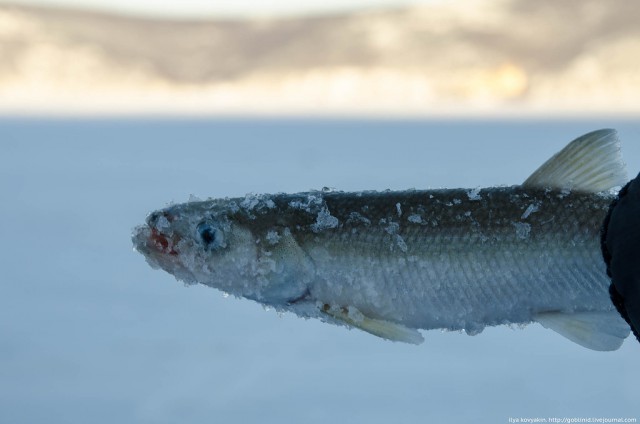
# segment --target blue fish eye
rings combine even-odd
[[[224,246],[224,235],[221,229],[206,222],[201,222],[196,228],[201,241],[206,249],[217,249]]]

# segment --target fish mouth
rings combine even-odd
[[[160,210],[147,215],[146,224],[135,228],[132,239],[137,250],[144,254],[155,254],[177,256],[179,252],[176,247],[180,240],[178,234],[171,230],[171,224],[175,219],[175,215],[166,210]]]
[[[134,229],[132,239],[134,245],[134,249],[143,255],[147,263],[154,269],[161,269],[169,273],[188,284],[193,284],[197,281],[192,273],[185,265],[176,245],[181,239],[176,234],[169,236],[156,228],[150,227],[147,225],[143,225]]]
[[[155,228],[144,225],[134,229],[132,240],[136,250],[146,255],[152,254],[159,255],[165,255],[178,256],[177,244],[179,243],[180,239],[176,234],[169,236]]]
[[[176,246],[180,239],[178,236],[174,235],[170,237],[167,236],[163,233],[154,228],[151,228],[147,244],[153,246],[159,253],[177,256],[179,253]]]
[[[132,237],[132,241],[134,245],[134,249],[142,254],[148,259],[152,259],[156,262],[161,262],[172,259],[175,261],[179,255],[179,251],[177,245],[181,238],[175,234],[169,236],[155,228],[143,225],[134,229]]]

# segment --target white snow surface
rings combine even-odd
[[[347,191],[442,187],[482,187],[517,184],[576,135],[601,127],[617,127],[631,176],[640,171],[640,125],[635,121],[592,119],[588,121],[423,121],[284,121],[131,120],[37,120],[6,118],[0,121],[0,190],[5,201],[0,212],[1,255],[4,259],[0,298],[0,423],[199,423],[212,421],[276,423],[295,421],[322,424],[335,421],[377,423],[400,422],[508,422],[509,417],[637,417],[638,343],[630,337],[617,352],[591,352],[535,324],[521,330],[504,327],[488,328],[474,338],[455,332],[425,331],[425,344],[418,346],[386,342],[365,333],[265,310],[258,303],[226,296],[202,285],[185,286],[163,271],[152,270],[131,247],[130,230],[143,222],[146,214],[174,200],[182,203],[192,192],[201,198],[239,197],[246,193],[300,192],[325,185]],[[242,207],[258,208],[261,200],[250,197]]]

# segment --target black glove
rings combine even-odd
[[[639,331],[640,327],[640,174],[636,179],[632,180],[619,192],[618,197],[611,205],[603,224],[601,236],[601,245],[604,258],[607,268],[607,273],[612,280],[609,291],[612,300],[618,311],[630,326],[638,341],[640,341]]]

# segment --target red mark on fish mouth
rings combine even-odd
[[[175,237],[170,240],[163,234],[153,227],[151,230],[150,240],[155,247],[160,251],[171,255],[178,255],[178,251],[175,250],[175,245],[177,241]]]

